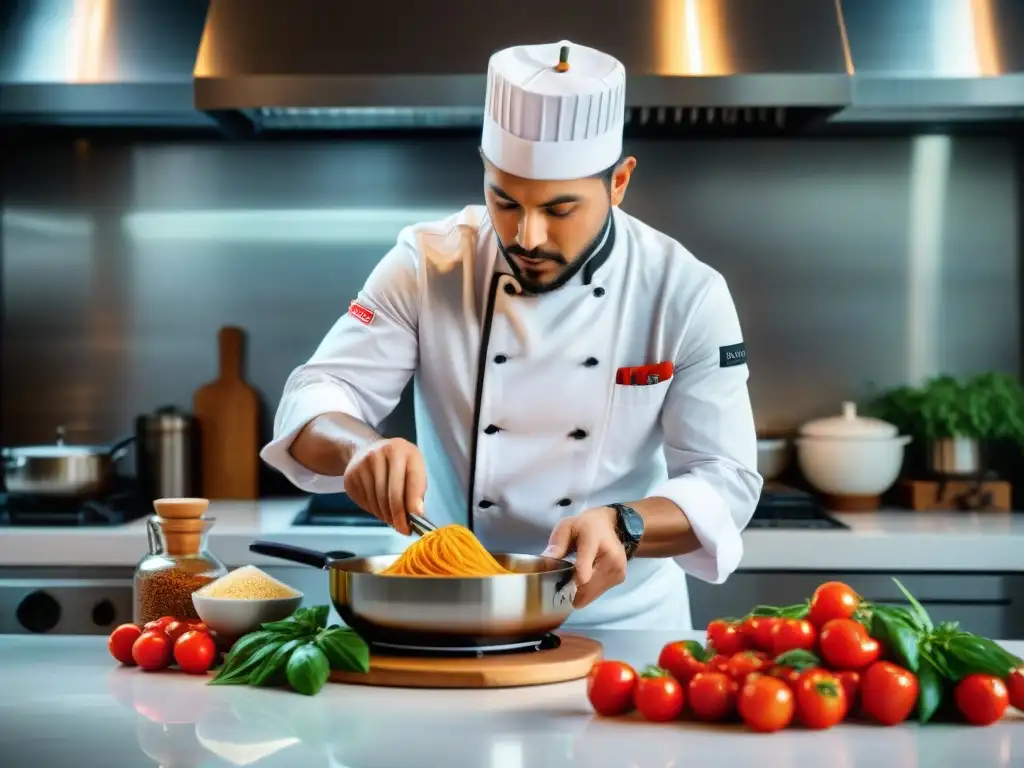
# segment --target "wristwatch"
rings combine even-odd
[[[606,505],[616,511],[616,533],[624,548],[626,553],[627,560],[631,560],[639,546],[644,530],[644,522],[642,517],[634,508],[618,503]]]

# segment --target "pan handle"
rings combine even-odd
[[[129,448],[136,440],[136,436],[132,435],[114,443],[108,450],[108,454],[112,462],[117,462],[127,454]]]
[[[249,550],[254,553],[298,563],[322,569],[327,568],[332,559],[325,553],[292,545],[267,541],[254,541],[249,545]]]

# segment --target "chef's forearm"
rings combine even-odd
[[[288,450],[292,458],[312,472],[327,476],[343,476],[354,455],[366,446],[383,438],[364,422],[344,413],[328,413],[313,419],[299,433]]]
[[[661,497],[652,497],[639,501],[627,503],[640,514],[644,521],[644,533],[636,553],[636,557],[662,558],[679,556],[698,550],[702,546],[693,531],[685,512],[669,499]]]

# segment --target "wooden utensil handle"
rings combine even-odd
[[[220,377],[236,379],[241,377],[244,339],[244,332],[240,327],[226,326],[220,329],[218,337],[220,364]]]

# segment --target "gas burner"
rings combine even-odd
[[[754,514],[747,527],[749,529],[844,529],[848,527],[825,512],[813,495],[802,491],[777,484],[769,484],[763,491]]]
[[[126,486],[101,499],[84,500],[78,499],[48,499],[10,494],[0,494],[0,526],[51,527],[101,527],[119,525],[145,516],[150,510],[150,502],[143,497],[136,488]]]
[[[417,657],[452,657],[481,658],[487,656],[493,656],[553,650],[560,646],[561,640],[555,633],[547,633],[544,637],[536,641],[488,646],[476,646],[441,648],[437,647],[425,647],[376,642],[369,643],[372,653],[379,655]]]

